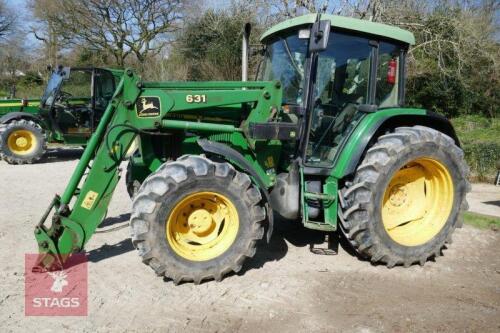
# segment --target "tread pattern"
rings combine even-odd
[[[385,244],[381,244],[380,240],[372,235],[369,227],[372,222],[374,214],[374,194],[381,190],[378,186],[378,180],[385,173],[389,166],[396,162],[401,153],[412,148],[413,144],[422,144],[431,143],[436,144],[451,155],[457,163],[464,185],[463,196],[459,210],[463,211],[469,208],[464,194],[470,191],[470,185],[467,179],[469,169],[464,160],[464,153],[449,136],[430,128],[421,126],[399,127],[392,133],[380,136],[377,141],[367,152],[364,159],[358,167],[352,182],[346,184],[339,194],[340,200],[339,214],[341,230],[351,244],[360,255],[368,259],[373,263],[381,262],[390,268],[396,265],[402,265],[407,268],[416,262],[423,266],[429,258],[439,256],[445,243],[452,243],[451,235],[455,228],[462,226],[460,218],[454,223],[446,238],[430,250],[403,256],[397,255]]]
[[[27,156],[14,156],[7,153],[4,150],[0,149],[0,159],[4,160],[10,164],[31,164],[41,159],[45,153],[46,149],[46,139],[45,132],[41,126],[32,120],[21,119],[19,120],[15,120],[6,124],[0,125],[0,147],[4,146],[2,142],[5,139],[3,134],[13,127],[21,127],[33,130],[39,132],[42,138],[43,138],[41,148],[38,153],[33,155]]]
[[[203,156],[184,155],[175,161],[165,163],[155,172],[148,176],[141,186],[134,199],[131,220],[131,232],[133,245],[138,250],[143,262],[151,267],[157,275],[164,276],[173,280],[175,284],[185,281],[192,281],[196,284],[212,279],[219,281],[227,274],[232,271],[236,272],[240,271],[245,260],[254,256],[256,252],[257,242],[262,239],[264,232],[263,222],[267,218],[260,191],[253,185],[249,176],[236,170],[230,164],[214,162]],[[239,237],[236,242],[228,251],[232,251],[229,261],[220,262],[213,258],[214,263],[210,269],[200,270],[187,268],[180,265],[174,260],[168,257],[162,261],[158,252],[157,244],[152,241],[151,223],[158,223],[154,219],[155,214],[163,198],[170,195],[175,195],[175,189],[184,181],[192,177],[208,177],[225,179],[229,178],[241,191],[240,197],[245,201],[251,220],[240,223],[250,223],[250,233]]]

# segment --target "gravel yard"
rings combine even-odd
[[[455,232],[453,244],[434,262],[429,262],[423,267],[417,266],[389,269],[360,260],[341,244],[338,255],[312,254],[309,246],[324,247],[322,234],[310,231],[288,222],[279,224],[270,245],[262,244],[254,259],[248,262],[240,273],[226,277],[222,282],[207,282],[197,286],[190,283],[177,286],[156,276],[152,270],[142,263],[132,246],[127,227],[112,232],[96,234],[88,244],[89,274],[89,300],[88,317],[26,317],[24,313],[24,254],[37,252],[32,230],[55,193],[62,192],[77,162],[79,151],[65,150],[36,165],[12,166],[0,161],[0,222],[0,254],[2,287],[0,291],[0,326],[3,332],[83,331],[88,332],[121,331],[168,331],[253,332],[303,331],[336,332],[421,332],[442,331],[500,332],[500,237],[498,232],[477,229],[467,226]],[[127,225],[131,203],[122,179],[111,204],[103,229]]]

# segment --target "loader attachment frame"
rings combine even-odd
[[[38,271],[60,269],[70,254],[80,251],[103,219],[106,213],[110,201],[119,179],[119,166],[127,150],[133,141],[136,133],[128,129],[114,130],[127,123],[127,110],[140,93],[135,83],[139,81],[131,70],[127,70],[117,87],[111,103],[109,103],[99,124],[76,167],[70,180],[62,196],[55,197],[35,229],[35,235],[39,248],[40,255],[33,270]],[[50,228],[45,225],[46,220],[54,208],[55,210]],[[87,170],[85,181],[81,182]],[[73,200],[73,209],[69,208]]]

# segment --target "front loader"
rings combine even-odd
[[[130,224],[133,244],[144,262],[159,275],[170,278],[176,283],[183,281],[221,280],[228,273],[240,270],[245,260],[254,256],[259,240],[272,234],[273,212],[284,218],[300,221],[305,227],[326,232],[340,231],[361,256],[388,266],[421,264],[438,255],[459,223],[459,212],[466,209],[467,169],[454,129],[445,118],[422,109],[404,108],[405,57],[415,38],[410,32],[381,24],[336,16],[311,14],[285,21],[270,29],[261,37],[265,50],[257,82],[144,82],[130,69],[126,70],[64,193],[55,199],[34,230],[40,254],[35,271],[63,268],[68,256],[82,250],[103,219],[121,174],[121,161],[129,160],[127,183],[133,200]],[[45,222],[54,210],[50,225]]]

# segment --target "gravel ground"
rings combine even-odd
[[[491,184],[478,183],[480,184],[472,184],[472,189],[467,198],[470,206],[469,210],[481,214],[500,217],[500,186],[496,186]]]
[[[93,236],[87,247],[89,262],[89,317],[25,317],[24,312],[24,254],[36,252],[32,230],[54,194],[62,192],[76,163],[78,152],[64,151],[38,165],[12,166],[0,161],[0,246],[1,278],[0,301],[0,325],[2,332],[83,331],[87,332],[128,331],[230,331],[253,332],[257,331],[380,332],[432,332],[496,332],[500,331],[500,238],[497,232],[479,230],[466,226],[455,233],[454,242],[435,262],[429,262],[423,267],[398,268],[389,269],[362,261],[340,246],[338,255],[318,255],[310,252],[310,246],[324,247],[322,235],[291,224],[282,223],[269,245],[262,245],[253,260],[248,262],[242,272],[225,278],[221,283],[210,282],[199,285],[187,284],[176,286],[157,277],[150,268],[142,264],[130,241],[128,228]],[[122,180],[113,199],[105,224],[107,228],[126,224],[129,216],[130,202]]]

